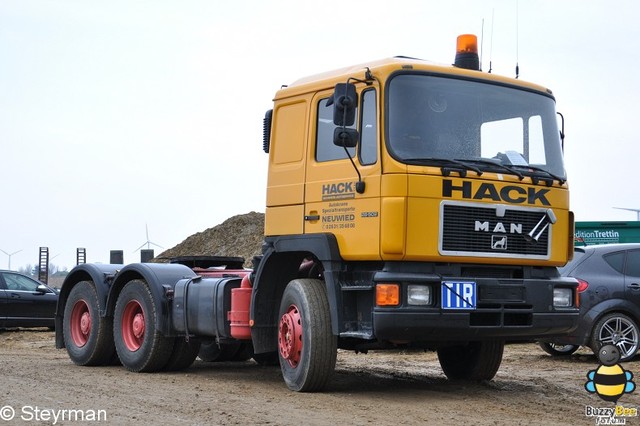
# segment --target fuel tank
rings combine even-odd
[[[209,278],[195,277],[178,281],[175,286],[172,310],[173,327],[178,334],[185,334],[206,337],[216,337],[220,339],[231,338],[230,324],[227,318],[227,314],[231,309],[231,290],[240,287],[242,278],[235,276],[233,277]]]

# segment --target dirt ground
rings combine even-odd
[[[371,352],[365,355],[339,351],[335,376],[328,390],[322,393],[304,394],[289,391],[282,381],[278,367],[260,367],[252,361],[237,363],[206,363],[198,360],[187,370],[176,373],[132,374],[120,366],[100,367],[80,367],[73,364],[64,350],[54,349],[54,332],[43,329],[0,331],[0,424],[77,424],[80,414],[86,415],[84,423],[196,425],[200,424],[239,425],[403,425],[426,424],[459,425],[598,424],[596,418],[585,416],[585,406],[614,408],[614,403],[604,401],[584,389],[587,372],[598,367],[597,359],[585,348],[566,359],[554,359],[542,352],[536,344],[508,344],[502,365],[494,380],[483,383],[449,382],[442,373],[435,354],[428,352]],[[627,408],[640,408],[640,389],[621,396],[618,405]],[[623,364],[625,369],[640,378],[640,360]],[[618,417],[628,424],[640,424],[640,417]],[[13,421],[5,421],[14,412]]]

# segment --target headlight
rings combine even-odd
[[[431,305],[432,303],[431,287],[424,285],[409,285],[407,289],[407,303],[410,305],[418,305],[420,306]]]
[[[554,288],[553,303],[554,307],[572,307],[572,288]]]

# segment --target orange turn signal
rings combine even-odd
[[[400,290],[398,284],[377,284],[376,289],[376,306],[396,306],[400,304]]]

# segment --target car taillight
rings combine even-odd
[[[579,307],[580,305],[580,293],[583,293],[587,289],[589,285],[587,281],[580,279],[576,278],[578,282],[578,285],[576,293],[576,306]]]
[[[581,279],[577,279],[577,280],[579,284],[577,289],[579,294],[583,292],[587,289],[589,285],[587,281]]]

